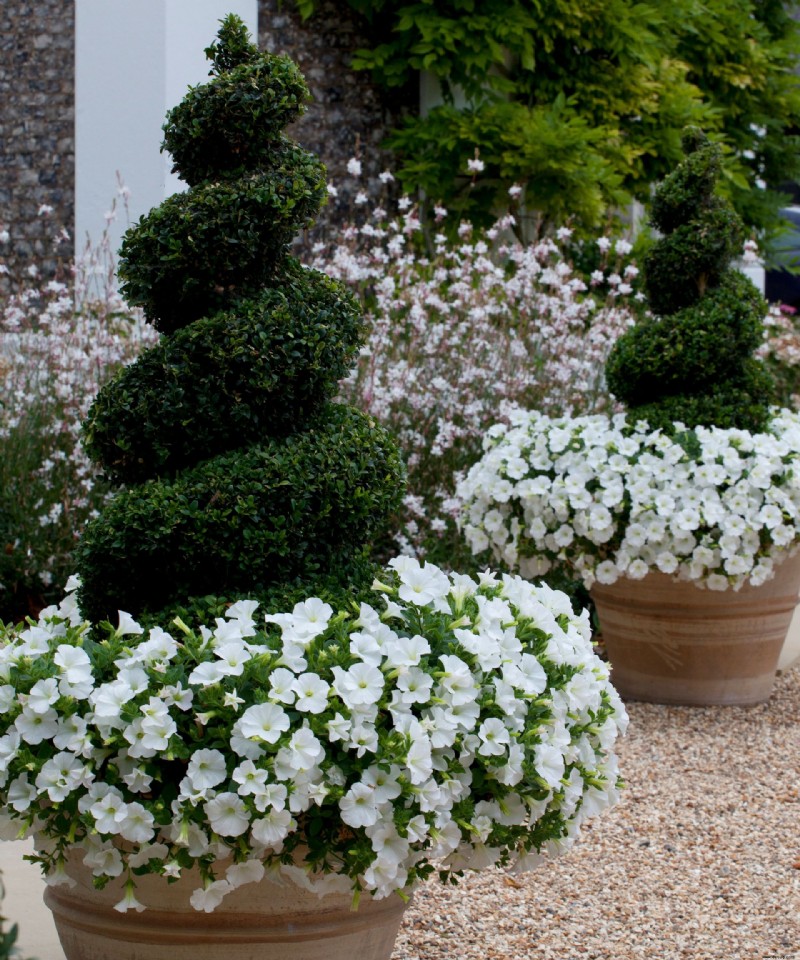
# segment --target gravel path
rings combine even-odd
[[[620,804],[583,828],[582,838],[570,854],[526,875],[512,877],[500,871],[474,875],[452,889],[430,883],[419,891],[407,913],[392,960],[751,960],[800,960],[800,665],[778,677],[773,695],[768,704],[747,708],[694,708],[628,703],[632,723],[619,751],[621,772],[628,784]]]

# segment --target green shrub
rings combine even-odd
[[[297,96],[297,73],[249,44],[240,19],[230,16],[210,50],[221,78],[188,94],[195,121],[170,125],[169,148],[191,158],[200,143],[248,137],[260,145],[246,156],[238,176],[233,176],[229,156],[207,154],[208,173],[226,177],[200,180],[183,195],[168,199],[128,232],[122,246],[123,291],[162,333],[162,340],[99,396],[85,425],[88,448],[115,481],[128,483],[85,530],[77,551],[81,612],[95,622],[114,618],[118,609],[163,623],[172,609],[195,598],[272,595],[304,581],[352,592],[369,574],[368,549],[401,504],[405,472],[395,445],[370,416],[328,400],[354,360],[365,330],[354,300],[335,281],[301,267],[286,251],[291,234],[314,213],[325,193],[323,167],[316,158],[280,134],[277,121]]]
[[[211,45],[206,52],[214,59],[213,73],[219,74],[209,83],[192,88],[181,103],[169,112],[164,127],[164,147],[172,156],[174,163],[173,171],[178,172],[186,182],[193,185],[207,179],[236,176],[246,169],[270,165],[275,141],[283,128],[305,112],[305,102],[309,97],[308,88],[296,65],[286,57],[262,58],[248,39],[243,23],[241,32],[222,34],[220,44]],[[236,51],[233,58],[229,52],[233,47]]]
[[[171,475],[185,466],[235,447],[293,431],[323,401],[332,397],[356,358],[365,325],[359,306],[343,286],[317,271],[306,269],[289,259],[276,286],[262,290],[256,299],[240,301],[233,309],[202,318],[167,337],[123,371],[98,394],[85,423],[84,443],[89,455],[102,465],[105,475],[118,483],[136,483],[153,476]]]
[[[122,293],[130,305],[142,307],[148,320],[162,333],[170,333],[201,316],[232,306],[236,301],[256,291],[278,275],[278,264],[295,233],[311,221],[326,196],[323,166],[316,157],[284,137],[274,145],[267,168],[251,171],[233,181],[206,182],[184,193],[173,195],[144,217],[125,236],[120,250],[119,271]]]
[[[656,190],[651,224],[664,233],[644,260],[644,282],[655,317],[638,324],[617,341],[605,365],[609,390],[628,406],[632,414],[670,432],[676,420],[688,427],[703,425],[759,431],[765,427],[773,394],[772,379],[763,363],[752,356],[763,342],[766,303],[749,280],[729,266],[733,255],[741,250],[742,226],[731,206],[713,193],[721,167],[719,150],[698,131],[690,128],[683,137],[687,158]]]
[[[795,70],[800,44],[800,31],[789,3],[772,0],[669,0],[455,0],[345,0],[360,19],[357,27],[368,42],[354,54],[353,68],[368,71],[389,97],[400,87],[416,90],[422,71],[440,82],[443,104],[409,117],[388,139],[398,155],[400,179],[408,193],[421,189],[452,211],[484,225],[507,206],[509,186],[519,184],[528,217],[547,225],[563,226],[566,202],[574,225],[594,232],[604,217],[614,217],[634,198],[647,203],[651,186],[679,160],[681,131],[688,124],[700,125],[725,149],[724,189],[747,224],[761,231],[774,231],[785,199],[780,186],[800,174],[800,91]],[[321,0],[293,0],[304,17],[322,7]],[[472,176],[468,168],[477,148],[484,168]]]
[[[86,527],[76,554],[82,581],[79,596],[81,611],[93,621],[113,618],[119,608],[131,611],[154,610],[188,596],[249,590],[254,597],[264,587],[300,576],[316,576],[335,569],[338,578],[347,579],[351,566],[363,556],[365,544],[385,526],[392,511],[398,508],[402,494],[402,466],[384,430],[368,417],[344,405],[334,404],[323,408],[306,427],[287,438],[279,438],[212,458],[180,473],[173,481],[155,479],[120,491],[102,513]]]

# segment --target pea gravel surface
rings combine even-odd
[[[572,852],[522,876],[495,870],[466,877],[457,887],[444,887],[432,881],[420,888],[407,911],[392,960],[738,960],[800,960],[800,665],[778,676],[770,702],[753,707],[689,708],[628,702],[631,724],[617,751],[626,788],[619,804],[585,826]]]

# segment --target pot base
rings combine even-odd
[[[237,888],[211,913],[196,912],[189,903],[190,893],[200,885],[196,876],[185,876],[172,885],[152,874],[137,878],[136,897],[148,908],[142,912],[116,912],[113,905],[123,897],[123,885],[116,880],[100,891],[94,889],[91,872],[74,856],[67,863],[67,873],[78,882],[74,889],[66,886],[48,887],[43,898],[53,914],[66,960],[389,960],[406,905],[397,894],[378,902],[363,894],[357,911],[351,910],[352,894],[330,894],[320,897],[288,881],[279,885],[269,878]]]
[[[638,581],[622,578],[612,585],[595,584],[591,590],[612,670],[611,681],[623,698],[666,704],[701,705],[754,705],[770,698],[780,653],[797,603],[800,583],[800,553],[778,564],[774,578],[757,587],[746,584],[738,591],[709,591],[655,572]]]

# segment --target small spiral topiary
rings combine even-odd
[[[365,329],[359,306],[338,282],[302,266],[288,254],[288,241],[316,213],[325,195],[324,169],[316,158],[281,133],[283,126],[301,114],[308,92],[299,71],[288,59],[259,53],[240,18],[228,16],[207,54],[213,62],[211,82],[193,88],[167,118],[164,142],[190,189],[165,201],[130,229],[123,240],[119,269],[128,303],[140,306],[163,337],[98,393],[84,425],[84,446],[109,479],[121,487],[103,513],[86,527],[77,551],[81,610],[93,622],[114,618],[118,609],[154,620],[176,606],[204,596],[271,595],[277,585],[315,584],[348,588],[371,573],[366,551],[398,506],[404,487],[403,468],[395,445],[379,425],[355,409],[331,401],[362,345]]]
[[[676,422],[690,428],[700,425],[763,431],[769,419],[773,390],[772,378],[754,353],[762,341],[766,303],[750,280],[730,265],[743,246],[743,227],[732,207],[714,192],[721,169],[721,152],[697,128],[688,128],[682,141],[686,158],[656,189],[649,222],[663,234],[644,259],[644,284],[654,317],[635,326],[618,340],[607,360],[606,375],[610,391],[627,406],[633,418],[646,420],[652,427],[674,433]]]

